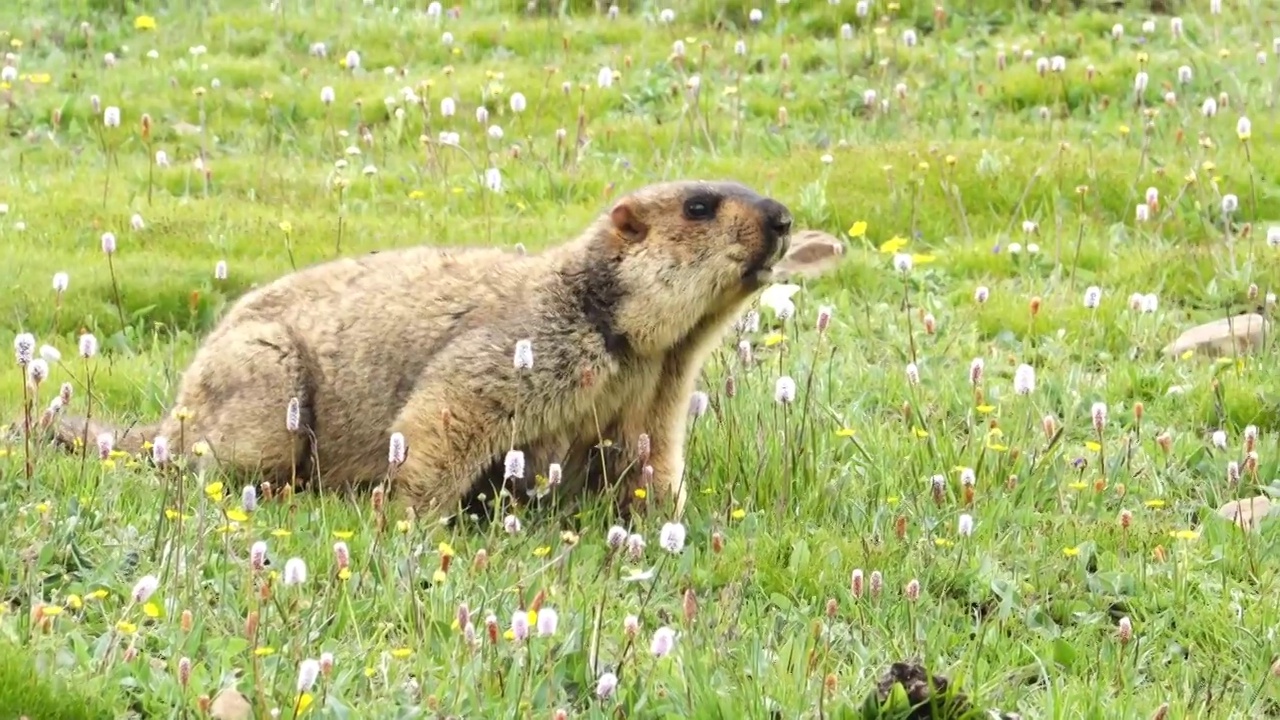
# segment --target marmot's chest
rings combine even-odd
[[[603,384],[596,398],[597,407],[604,406],[610,416],[625,412],[639,406],[649,406],[660,390],[663,381],[661,361],[632,360],[619,364],[613,375]]]

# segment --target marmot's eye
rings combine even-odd
[[[695,199],[686,201],[684,208],[684,212],[687,218],[693,220],[699,220],[708,219],[712,217],[714,213],[714,207],[711,203],[704,200]]]

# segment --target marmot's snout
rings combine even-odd
[[[762,232],[769,249],[768,258],[768,267],[785,256],[789,249],[792,223],[792,216],[788,208],[781,203],[771,198],[763,198],[756,202],[756,207],[761,212]]]

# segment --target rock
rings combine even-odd
[[[1189,351],[1209,357],[1229,357],[1235,354],[1247,354],[1261,346],[1264,332],[1270,332],[1270,326],[1261,315],[1254,313],[1244,313],[1233,317],[1220,319],[1194,327],[1182,333],[1178,338],[1163,349],[1164,354],[1171,357],[1177,357]]]
[[[791,247],[785,258],[774,267],[781,278],[802,277],[815,278],[830,272],[844,259],[845,247],[840,240],[828,233],[805,228],[792,234]]]
[[[244,695],[234,688],[223,688],[213,699],[210,706],[210,717],[216,720],[248,720],[253,717],[253,710],[251,705]]]
[[[1218,510],[1218,514],[1225,519],[1234,522],[1246,531],[1256,529],[1266,517],[1280,511],[1280,505],[1273,506],[1268,497],[1263,495],[1237,500],[1226,503]]]

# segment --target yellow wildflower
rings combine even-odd
[[[879,252],[887,254],[891,254],[896,253],[908,243],[908,239],[895,235],[889,240],[880,245]]]

